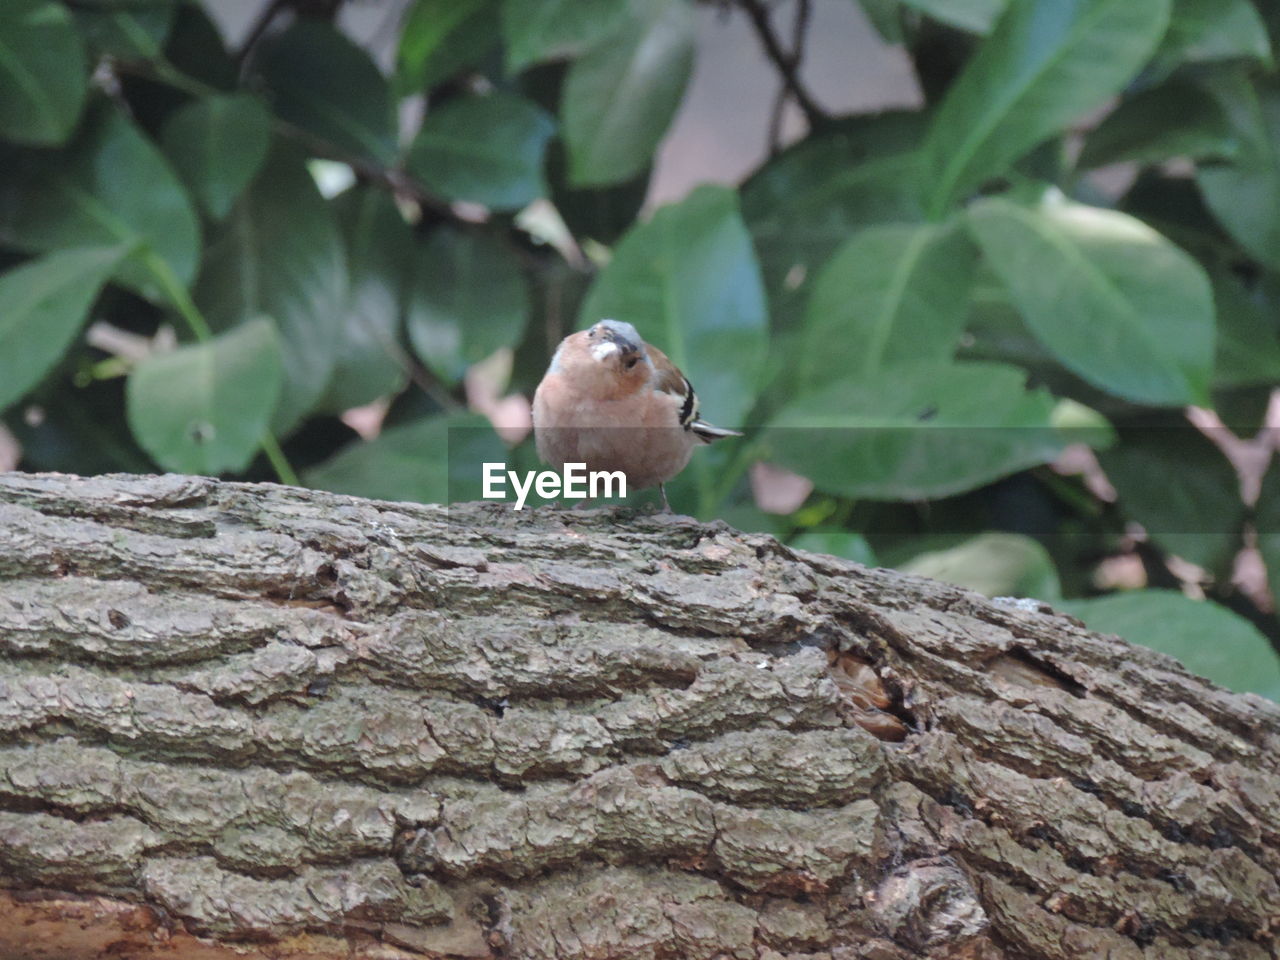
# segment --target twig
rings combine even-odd
[[[243,64],[253,48],[281,12],[288,6],[289,0],[271,0],[263,8],[253,23],[243,42],[236,56],[237,64]]]
[[[454,396],[429,367],[414,355],[402,353],[403,364],[402,369],[414,386],[444,411],[457,412],[466,410],[466,404]]]
[[[770,157],[776,156],[781,150],[782,130],[785,108],[789,98],[785,85],[779,87],[770,111],[770,120],[767,137],[769,154]]]
[[[792,50],[791,59],[797,66],[803,59],[808,26],[812,11],[811,0],[797,0],[795,16],[793,20],[791,46]],[[779,89],[771,110],[768,137],[769,155],[774,156],[782,149],[782,128],[785,108],[790,92],[785,82]]]
[[[812,0],[797,0],[795,17],[793,21],[792,44],[792,55],[797,67],[803,61],[805,45],[812,13]]]
[[[459,220],[449,203],[431,192],[407,172],[358,159],[343,157],[342,161],[351,166],[358,176],[375,183],[394,194],[411,200],[425,211],[429,211],[442,218],[452,221]]]
[[[827,117],[826,112],[816,103],[800,81],[798,71],[802,51],[800,43],[790,55],[783,50],[771,24],[769,12],[763,0],[737,0],[750,19],[769,59],[775,64],[782,78],[784,89],[797,103],[811,126],[820,125]],[[809,0],[796,0],[799,4],[796,21],[796,33],[802,39],[810,14]]]
[[[1237,589],[1229,582],[1214,582],[1205,587],[1207,597],[1247,620],[1265,636],[1276,651],[1280,654],[1280,620],[1275,613],[1263,610],[1255,600]],[[1149,540],[1135,542],[1134,551],[1142,562],[1149,586],[1165,589],[1182,590],[1182,581],[1169,567],[1167,551]]]
[[[358,176],[394,193],[412,200],[424,208],[446,218],[455,219],[450,205],[442,199],[432,194],[420,183],[403,171],[382,166],[364,159],[349,155],[331,143],[294,124],[273,116],[272,128],[275,133],[302,145],[312,152],[347,164]],[[198,98],[222,92],[186,75],[161,58],[146,65],[123,63],[114,64],[115,71],[143,77],[166,84]]]

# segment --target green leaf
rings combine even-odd
[[[1214,389],[1214,411],[1230,431],[1238,437],[1248,438],[1255,437],[1266,426],[1273,388],[1270,382],[1264,385],[1245,387]]]
[[[50,471],[90,476],[105,473],[149,473],[155,470],[155,464],[136,444],[126,422],[124,377],[91,381],[86,385],[76,381],[69,364],[63,364],[28,395],[28,402],[39,409],[42,416],[29,419],[21,407],[12,407],[5,421],[22,448],[22,469],[41,472]]]
[[[876,223],[917,221],[923,217],[917,196],[918,158],[914,150],[923,127],[919,113],[892,113],[839,121],[832,131],[808,138],[769,161],[747,181],[742,190],[742,212],[759,254],[774,323],[784,329],[798,323],[819,268],[842,242],[863,228]]]
[[[762,439],[762,456],[805,475],[823,492],[882,500],[911,500],[941,497],[969,490],[1027,467],[1053,460],[1064,444],[1050,424],[1054,403],[1047,391],[1025,391],[1026,374],[1017,368],[985,363],[947,364],[935,363],[887,367],[869,377],[845,379],[820,390],[804,393],[778,412]]]
[[[0,412],[22,397],[45,376],[61,357],[83,325],[88,311],[106,281],[126,254],[123,248],[87,248],[55,252],[0,274]]]
[[[83,36],[93,48],[124,62],[151,61],[160,56],[175,20],[179,5],[168,0],[152,0],[121,9],[72,9]]]
[[[842,532],[807,532],[794,537],[787,545],[792,548],[841,557],[869,566],[876,566],[876,555],[865,537],[859,534]]]
[[[643,207],[649,191],[651,168],[647,168],[632,180],[606,187],[574,189],[567,184],[567,159],[562,141],[553,140],[548,150],[547,173],[551,186],[552,203],[573,236],[580,240],[591,239],[610,248],[633,225]]]
[[[331,211],[319,193],[300,156],[280,150],[269,157],[265,167],[214,236],[195,291],[195,299],[216,329],[228,329],[263,315],[275,322],[283,348],[284,386],[271,426],[276,433],[286,433],[311,410],[324,392],[334,366],[347,296],[346,264],[341,240]]]
[[[624,25],[630,8],[629,0],[594,0],[585,4],[578,0],[502,0],[502,24],[507,72],[513,74],[534,63],[578,56]]]
[[[238,197],[256,175],[266,158],[270,142],[270,115],[257,98],[247,94],[213,95],[189,103],[172,115],[164,129],[163,146],[169,161],[210,216],[217,220],[225,218]]]
[[[516,210],[548,192],[542,173],[544,151],[556,128],[553,119],[534,103],[509,93],[499,92],[453,100],[429,111],[407,157],[408,171],[446,199],[474,202],[498,211]]]
[[[1088,136],[1078,164],[1083,170],[1120,162],[1159,163],[1178,157],[1221,159],[1230,157],[1238,151],[1238,142],[1219,103],[1199,85],[1182,78],[1174,79],[1125,100]]]
[[[437,227],[416,259],[408,315],[408,331],[414,351],[424,364],[448,382],[457,382],[470,365],[483,359],[501,347],[517,345],[522,338],[530,310],[527,285],[513,252],[504,244],[483,231]]]
[[[234,92],[240,85],[240,65],[228,50],[219,29],[202,6],[185,2],[176,4],[176,17],[163,54],[171,65],[189,77],[218,90]]]
[[[1054,426],[1068,435],[1077,442],[1085,444],[1095,450],[1109,449],[1116,441],[1116,435],[1111,423],[1102,413],[1076,400],[1064,397],[1057,400],[1051,420]]]
[[[456,63],[461,47],[463,53],[472,53],[474,45],[469,39],[476,32],[472,27],[478,23],[486,23],[496,0],[417,0],[409,9],[403,22],[397,56],[396,89],[402,95],[419,92],[432,85],[451,69],[441,67],[446,61],[451,65]]]
[[[569,155],[571,183],[578,186],[604,185],[628,180],[648,166],[679,105],[692,70],[695,48],[695,18],[688,0],[645,0],[621,32],[574,61],[566,76],[561,103],[561,123]]]
[[[612,260],[594,283],[578,316],[583,327],[607,317],[633,323],[645,340],[663,349],[697,388],[704,417],[727,428],[739,424],[754,404],[766,346],[767,316],[759,269],[732,190],[704,185],[694,190],[683,202],[658,209],[649,222],[634,227],[616,247]]]
[[[980,34],[988,34],[1008,4],[1008,0],[901,0],[901,2],[939,21],[963,30]]]
[[[201,259],[199,223],[188,196],[158,149],[116,107],[105,105],[91,114],[73,141],[59,153],[28,153],[20,156],[0,181],[0,240],[24,250],[43,252],[69,247],[100,246],[148,247],[168,266],[180,284],[189,284]],[[140,257],[122,261],[117,278],[152,299],[165,300],[160,287]]]
[[[1061,398],[1053,420],[1056,426],[1073,434],[1077,441],[1096,448],[1114,442],[1106,417],[1132,414],[1132,405],[1096,389],[1061,366],[1052,354],[1032,332],[1023,318],[1009,301],[1006,292],[998,286],[988,286],[989,271],[984,271],[973,298],[971,315],[957,357],[964,360],[978,360],[1014,364],[1024,369],[1034,383],[1043,386]]]
[[[1248,0],[1174,0],[1172,17],[1169,28],[1149,68],[1158,74],[1172,71],[1182,64],[1241,59],[1250,59],[1271,63],[1271,49],[1266,27],[1253,3]]]
[[[899,0],[859,0],[862,9],[868,20],[883,40],[889,44],[900,44],[904,42],[904,37]]]
[[[1217,266],[1210,270],[1217,312],[1217,338],[1214,381],[1215,387],[1259,386],[1280,383],[1280,325],[1276,322],[1280,312],[1280,300],[1276,295],[1279,291],[1263,289],[1248,291],[1241,280],[1225,266]]]
[[[145,8],[157,5],[173,4],[182,2],[182,0],[74,0],[68,5],[80,9],[113,10],[128,9],[133,10]]]
[[[1245,510],[1236,469],[1217,446],[1180,414],[1172,411],[1162,416],[1145,416],[1139,424],[1119,427],[1119,443],[1098,454],[1101,465],[1117,492],[1119,507],[1126,519],[1141,524],[1152,539],[1164,549],[1229,580],[1235,555],[1240,549]]]
[[[1257,546],[1265,565],[1272,597],[1280,597],[1280,460],[1273,455],[1269,468],[1263,477],[1258,500],[1254,511],[1253,524],[1257,533]]]
[[[1226,256],[1237,258],[1237,248],[1223,232],[1205,203],[1197,183],[1187,176],[1173,176],[1159,168],[1149,167],[1142,170],[1127,192],[1116,202],[1117,209],[1140,219],[1189,252],[1209,261]]]
[[[128,381],[127,412],[130,426],[140,445],[164,468],[178,472],[213,476],[245,470],[259,448],[281,388],[282,375],[281,351],[273,325],[263,318],[238,327],[211,340],[148,357],[135,368]]]
[[[456,414],[413,421],[386,428],[375,440],[350,444],[325,463],[303,475],[307,486],[374,499],[442,504],[478,499],[482,490],[483,462],[507,462],[509,454],[486,419],[476,414]]]
[[[1240,147],[1231,162],[1198,167],[1196,178],[1206,202],[1215,217],[1240,245],[1273,268],[1280,267],[1280,79],[1260,77],[1251,82],[1241,74],[1216,74],[1204,81],[1226,112]]]
[[[980,264],[979,280],[975,285],[965,337],[956,356],[966,360],[987,360],[1017,365],[1025,369],[1038,381],[1058,393],[1068,392],[1061,389],[1061,383],[1055,383],[1054,373],[1060,381],[1063,376],[1052,355],[1029,330],[1025,321],[1008,299],[1007,295],[984,264]]]
[[[928,207],[935,217],[986,180],[1004,173],[1016,159],[1116,93],[1138,72],[1167,27],[1171,0],[1021,0],[1012,4],[948,92],[933,118],[925,151],[925,182],[931,185]]]
[[[0,137],[14,142],[33,145],[51,146],[63,143],[75,127],[84,102],[88,80],[85,50],[71,17],[65,7],[51,0],[6,0],[0,7]]]
[[[404,384],[408,360],[398,340],[404,313],[414,244],[412,231],[402,216],[393,198],[382,188],[365,184],[344,192],[333,204],[347,245],[350,286],[346,313],[335,352],[335,368],[321,407],[328,410],[343,411],[397,392]]]
[[[958,585],[990,597],[1035,598],[1056,603],[1061,593],[1056,568],[1047,550],[1036,540],[1020,534],[992,532],[980,535],[952,548],[921,553],[898,567],[903,572],[931,578]]]
[[[1236,692],[1254,692],[1280,701],[1280,660],[1270,645],[1252,624],[1213,602],[1193,600],[1176,591],[1147,589],[1116,593],[1098,598],[1061,602],[1061,609],[1083,620],[1091,630],[1116,634],[1131,642],[1147,646],[1180,660],[1191,671]]]
[[[255,58],[255,67],[265,81],[275,113],[283,120],[311,134],[347,158],[371,160],[382,165],[393,165],[397,155],[397,125],[388,83],[367,52],[331,25],[303,19],[279,36],[265,40]]]
[[[1038,209],[1025,208],[995,197],[974,204],[968,220],[986,258],[1036,336],[1075,374],[1117,396],[1155,406],[1207,404],[1215,333],[1212,292],[1203,269],[1192,258],[1141,222],[1122,213],[1048,198]]]
[[[806,316],[799,375],[808,388],[843,378],[866,376],[889,364],[949,359],[954,352],[967,317],[974,262],[973,246],[963,231],[955,226],[895,224],[869,227],[850,238],[824,266],[815,281]]]

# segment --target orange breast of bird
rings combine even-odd
[[[649,488],[672,478],[686,467],[698,439],[679,424],[680,399],[674,395],[649,389],[625,397],[607,398],[580,392],[560,373],[548,373],[534,395],[533,414],[537,450],[543,461],[558,469],[566,463],[585,463],[587,471],[622,471],[627,477],[628,491]]]

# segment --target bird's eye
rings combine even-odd
[[[638,362],[638,357],[634,357],[626,361],[625,366],[626,369],[629,370],[635,367]]]

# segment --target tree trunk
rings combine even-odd
[[[771,539],[671,515],[388,504],[288,488],[173,477],[9,476],[0,476],[0,950],[4,958],[158,957],[751,958],[902,960],[909,958],[1275,958],[1280,919],[1280,708],[1258,697],[1231,694],[1190,675],[1168,657],[1089,631],[1033,602],[995,602],[947,585],[790,550]]]

